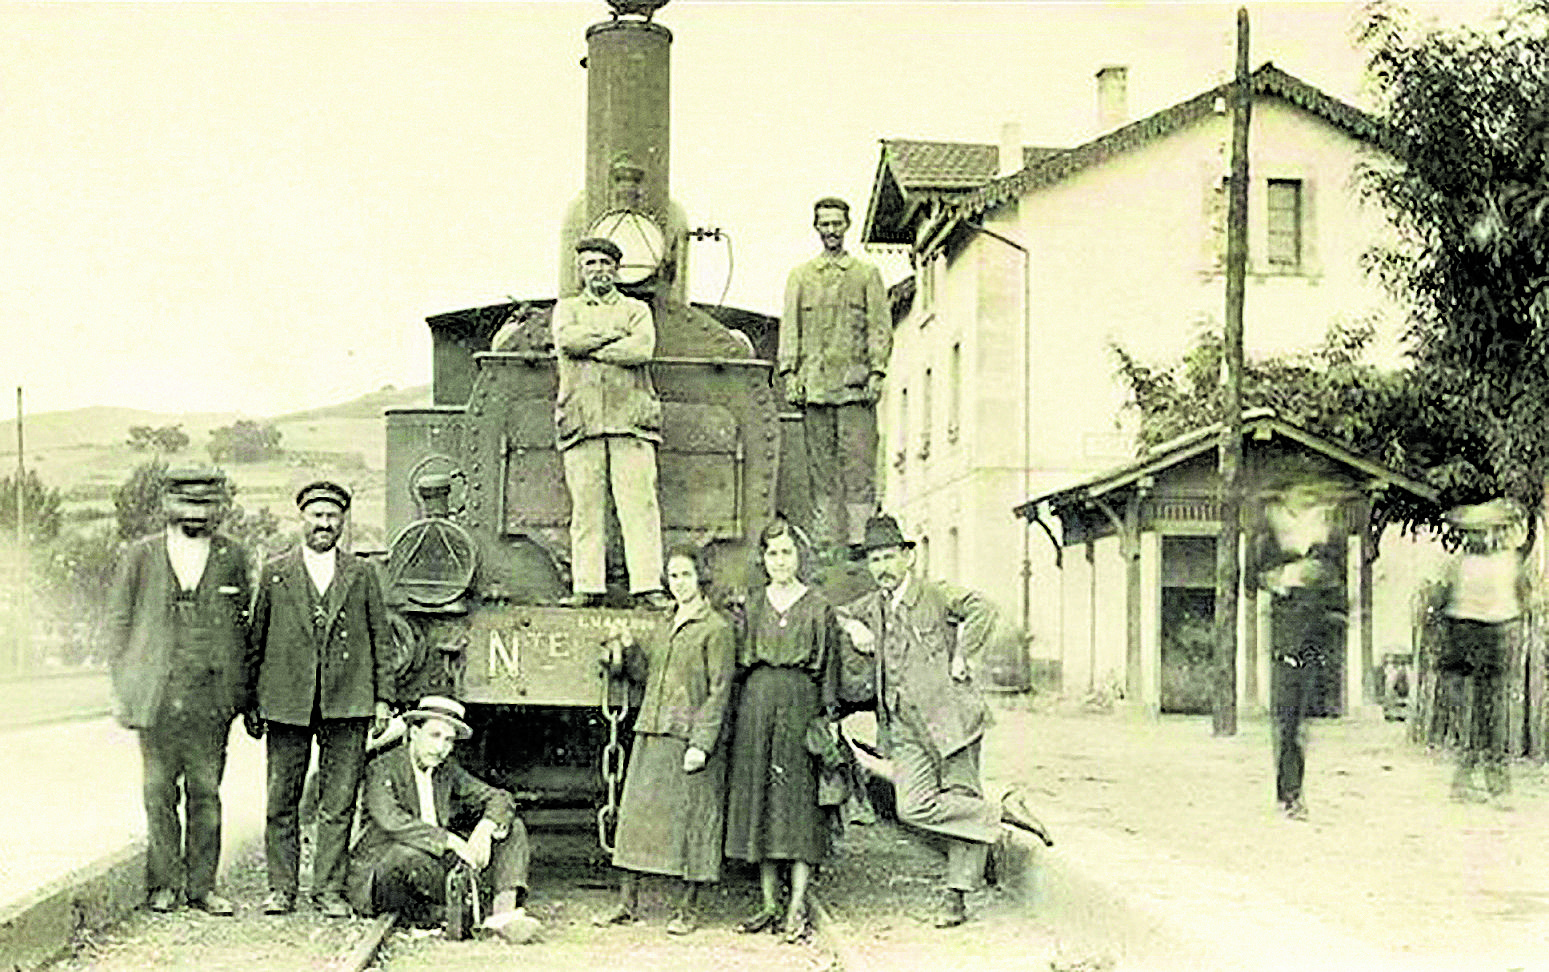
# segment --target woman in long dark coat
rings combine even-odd
[[[738,926],[738,931],[755,932],[774,928],[779,919],[780,868],[789,867],[790,895],[781,929],[787,941],[796,941],[808,932],[806,893],[813,866],[821,862],[826,846],[824,814],[818,804],[818,764],[806,744],[809,730],[835,713],[837,623],[832,609],[822,595],[803,584],[797,576],[799,556],[791,526],[778,519],[761,531],[760,544],[768,585],[748,606],[746,635],[738,656],[742,687],[732,745],[726,846],[727,856],[759,863],[763,908]]]
[[[613,642],[608,665],[646,686],[636,719],[615,838],[614,865],[625,870],[618,908],[602,921],[619,924],[635,920],[639,873],[675,876],[684,880],[683,897],[666,931],[685,935],[697,927],[696,908],[700,885],[719,880],[724,832],[726,748],[720,739],[727,712],[735,660],[734,635],[729,623],[712,607],[703,593],[709,579],[694,548],[673,548],[666,560],[666,582],[677,608],[660,634],[643,647],[626,639]]]

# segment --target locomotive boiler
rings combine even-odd
[[[387,412],[387,588],[410,654],[402,695],[448,690],[468,702],[477,733],[464,760],[519,795],[530,825],[578,820],[605,804],[622,767],[618,740],[628,699],[599,674],[599,645],[612,629],[650,629],[661,616],[627,606],[616,523],[609,546],[609,602],[593,609],[556,606],[568,591],[570,501],[555,440],[556,365],[549,328],[553,297],[453,311],[427,320],[433,339],[433,404]],[[812,510],[791,452],[800,448],[797,417],[782,415],[773,370],[777,320],[755,312],[687,302],[689,221],[669,193],[669,80],[671,32],[650,18],[658,3],[616,3],[613,17],[586,30],[588,107],[584,188],[560,226],[558,297],[578,293],[572,246],[582,236],[607,236],[623,250],[619,289],[650,304],[658,336],[651,377],[664,409],[663,438],[657,452],[663,540],[708,546],[718,582],[735,589],[749,565],[748,540],[778,509],[800,521]],[[491,337],[505,324],[516,324],[516,339],[491,352]]]

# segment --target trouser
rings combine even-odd
[[[225,767],[230,720],[194,719],[162,720],[138,732],[143,761],[143,796],[148,825],[146,885],[148,891],[184,888],[189,899],[196,899],[214,891],[221,844],[221,807],[219,789]],[[183,802],[184,821],[179,821],[179,797]]]
[[[461,860],[450,852],[437,856],[404,844],[395,844],[384,852],[370,870],[371,897],[369,913],[397,912],[401,915],[428,917],[433,907],[444,904],[446,873]],[[521,819],[514,819],[505,838],[493,841],[490,861],[479,875],[478,886],[485,902],[502,891],[517,891],[520,903],[528,884],[531,844]]]
[[[1293,803],[1301,797],[1305,763],[1304,743],[1301,732],[1301,726],[1309,708],[1320,690],[1322,662],[1314,658],[1304,659],[1294,655],[1280,655],[1276,657],[1272,687],[1275,728],[1276,788],[1278,801],[1283,804]]]
[[[839,405],[805,405],[803,416],[803,431],[819,536],[828,542],[842,544],[859,540],[867,517],[875,506],[875,474],[877,438],[875,408],[871,403],[851,403]]]
[[[898,820],[905,824],[938,837],[944,842],[947,862],[946,887],[969,892],[982,884],[989,848],[1000,836],[1000,813],[983,795],[979,766],[980,742],[976,741],[944,758],[938,757],[930,743],[912,731],[893,723],[890,756],[894,766]]]
[[[293,894],[298,890],[299,846],[299,804],[310,760],[312,736],[318,740],[318,795],[311,893],[343,892],[346,861],[359,784],[365,763],[365,746],[370,718],[320,719],[315,727],[267,723],[267,801],[266,856],[270,890]]]
[[[606,592],[607,509],[610,492],[620,526],[632,594],[662,588],[662,547],[655,443],[624,434],[583,439],[563,451],[564,473],[571,500],[571,552],[573,589],[576,593],[599,594]]]
[[[1505,707],[1502,695],[1508,646],[1509,623],[1480,622],[1467,619],[1451,619],[1449,626],[1449,657],[1445,659],[1451,673],[1462,677],[1464,687],[1472,686],[1469,724],[1463,727],[1459,748],[1458,769],[1460,782],[1466,783],[1474,767],[1483,760],[1487,773],[1487,781],[1492,792],[1502,790],[1506,786],[1505,767]]]

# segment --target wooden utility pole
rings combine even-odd
[[[25,494],[24,489],[25,471],[23,429],[23,388],[18,385],[16,400],[16,421],[17,467],[15,483],[16,525],[15,575],[16,583],[14,604],[16,613],[14,617],[15,637],[14,671],[19,675],[27,671],[30,645],[29,619],[30,605],[30,556],[26,535]]]
[[[1243,321],[1247,256],[1248,156],[1252,98],[1249,58],[1249,23],[1246,7],[1237,11],[1236,73],[1232,91],[1232,148],[1227,220],[1226,305],[1221,378],[1223,385],[1219,457],[1221,528],[1217,544],[1215,616],[1215,663],[1213,731],[1216,736],[1235,735],[1237,727],[1236,673],[1240,519],[1241,515],[1242,417]]]

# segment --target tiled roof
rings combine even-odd
[[[1176,131],[1216,112],[1217,100],[1230,97],[1230,82],[1206,91],[1186,101],[1136,121],[1068,151],[1045,158],[1012,175],[991,181],[956,202],[958,217],[972,219],[1031,190],[1056,183],[1077,172]],[[1336,99],[1267,62],[1251,74],[1254,96],[1278,97],[1321,118],[1355,138],[1380,146],[1386,135],[1381,122],[1357,108]]]
[[[998,145],[989,144],[892,139],[882,141],[884,158],[899,186],[906,191],[920,189],[973,189],[982,186],[996,175],[999,151]],[[1023,168],[1059,153],[1062,149],[1023,146]]]

